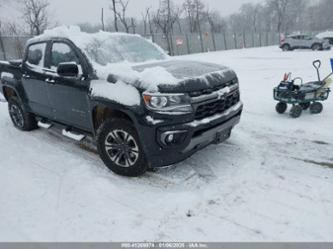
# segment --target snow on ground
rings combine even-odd
[[[186,161],[168,169],[162,169],[136,179],[120,177],[108,171],[97,155],[81,149],[72,142],[43,130],[26,133],[19,132],[11,125],[6,104],[0,103],[0,241],[159,241],[333,241],[333,97],[326,103],[323,115],[315,116],[306,113],[298,120],[276,114],[274,109],[275,103],[272,99],[272,89],[282,77],[284,72],[291,71],[307,80],[315,79],[315,73],[311,65],[312,60],[319,58],[323,60],[323,72],[329,72],[329,59],[333,52],[321,52],[299,51],[284,53],[275,47],[191,55],[181,59],[199,60],[224,64],[234,69],[239,75],[245,110],[241,123],[234,131],[230,140],[223,144],[209,147]]]

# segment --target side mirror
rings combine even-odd
[[[58,75],[64,77],[77,77],[79,73],[79,69],[77,64],[75,63],[60,63],[58,66],[57,71]]]

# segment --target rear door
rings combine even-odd
[[[297,35],[298,36],[294,36],[290,37],[292,38],[292,47],[294,48],[298,48],[302,47],[302,43],[301,36]]]
[[[73,44],[63,41],[54,41],[50,47],[50,58],[46,78],[48,93],[51,105],[54,110],[54,116],[57,121],[71,126],[85,130],[90,131],[91,127],[90,118],[89,99],[88,97],[90,81],[83,76],[82,56],[74,49]],[[80,73],[77,77],[62,77],[57,74],[57,68],[60,63],[65,63],[67,62],[74,62],[78,65]]]
[[[29,45],[27,49],[27,54],[22,66],[22,84],[28,99],[28,104],[32,112],[47,118],[52,118],[52,110],[47,93],[47,86],[45,82],[47,77],[45,74],[45,54],[47,50],[48,42],[42,42]]]
[[[315,42],[314,38],[310,36],[305,35],[303,38],[304,40],[304,46],[302,47],[307,48],[311,48],[312,46]]]

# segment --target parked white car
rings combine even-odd
[[[333,45],[333,31],[326,31],[328,32],[319,33],[316,37],[320,39],[328,40],[331,45]]]
[[[313,37],[308,35],[304,35],[300,34],[301,35],[295,35],[287,36],[286,38],[282,38],[280,44],[280,48],[284,51],[290,51],[296,49],[311,49],[315,51],[322,50],[328,50],[332,47],[331,46],[328,41],[328,40],[321,39],[316,37]]]

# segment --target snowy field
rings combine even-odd
[[[235,69],[240,78],[242,95],[245,108],[241,123],[234,131],[231,139],[224,144],[211,146],[184,162],[167,169],[161,169],[137,179],[124,178],[109,172],[96,154],[83,150],[74,143],[43,130],[26,133],[18,132],[12,125],[7,112],[7,104],[0,103],[0,241],[199,241],[333,241],[333,97],[324,104],[324,113],[318,116],[312,116],[307,112],[299,119],[295,120],[286,115],[279,116],[275,111],[275,103],[272,98],[272,88],[282,79],[283,73],[291,71],[307,80],[315,79],[315,72],[312,67],[312,61],[318,58],[323,60],[322,72],[327,75],[330,70],[329,58],[333,56],[333,52],[296,51],[284,53],[274,47],[191,55],[181,59],[198,60],[223,64]]]

